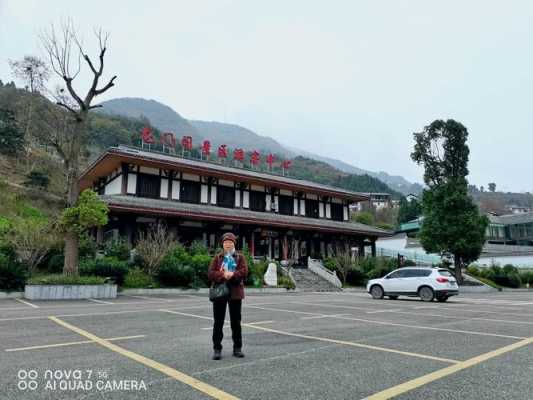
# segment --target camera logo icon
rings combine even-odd
[[[38,378],[38,374],[36,370],[26,370],[22,369],[18,371],[17,376],[19,380],[17,386],[21,390],[25,391],[26,390],[30,390],[32,391],[37,389],[38,385],[37,378]]]

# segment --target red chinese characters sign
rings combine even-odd
[[[254,150],[251,155],[250,157],[250,161],[251,165],[256,166],[258,166],[260,163],[260,153],[256,150]]]
[[[142,129],[140,134],[142,147],[147,146],[149,150],[153,144],[160,143],[162,146],[162,151],[175,154],[177,144],[176,135],[171,132],[165,132],[160,134],[157,141],[153,131],[148,125]],[[233,159],[236,166],[244,166],[246,154],[245,150],[241,148],[235,148],[233,151]],[[184,135],[180,141],[183,157],[185,151],[189,152],[192,157],[193,143],[192,136]],[[208,140],[204,140],[199,148],[201,159],[209,160],[211,153],[211,142]],[[261,155],[259,151],[255,150],[250,153],[250,165],[255,169],[260,169],[261,163]],[[223,144],[218,146],[216,155],[220,161],[229,158],[229,151],[227,145]],[[272,171],[275,158],[273,154],[269,153],[265,158],[265,162],[267,166],[267,170]],[[280,163],[283,176],[291,166],[292,160],[285,160]]]
[[[240,148],[238,148],[234,150],[234,160],[242,162],[244,161],[244,150]]]
[[[206,156],[207,157],[210,155],[211,147],[210,141],[208,140],[204,140],[202,146],[202,155]]]
[[[217,152],[217,156],[220,158],[227,158],[228,156],[228,152],[227,145],[223,144],[224,145],[220,145]]]
[[[191,151],[193,147],[192,137],[190,136],[183,136],[181,140],[181,144],[184,150],[189,151]]]
[[[141,136],[142,144],[155,144],[155,138],[154,138],[152,130],[148,127],[144,127],[141,132]]]

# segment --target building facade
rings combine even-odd
[[[239,238],[238,248],[246,245],[253,256],[281,260],[293,259],[297,262],[304,262],[308,256],[315,258],[330,256],[340,249],[347,250],[355,248],[360,255],[364,254],[366,246],[375,255],[375,242],[378,237],[390,235],[387,231],[349,221],[349,207],[352,203],[368,200],[366,195],[281,175],[242,168],[131,147],[121,146],[107,149],[80,177],[80,189],[93,188],[108,205],[110,211],[108,225],[98,230],[97,237],[99,242],[119,235],[134,244],[141,232],[149,229],[150,224],[162,223],[185,244],[201,239],[209,247],[216,247],[222,234],[232,230]]]

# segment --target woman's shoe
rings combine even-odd
[[[244,355],[241,350],[242,349],[235,349],[233,352],[233,356],[239,358],[243,358],[244,356]]]
[[[213,360],[220,360],[221,358],[221,350],[214,350],[214,353],[212,357]]]

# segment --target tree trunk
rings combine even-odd
[[[79,248],[79,238],[77,232],[70,231],[65,234],[64,260],[63,274],[68,275],[78,275]]]
[[[64,259],[63,273],[66,275],[78,275],[79,253],[79,237],[77,231],[67,231],[65,234]],[[77,202],[79,197],[78,174],[78,158],[73,156],[73,159],[66,163],[67,173],[67,183],[68,187],[67,200],[67,207],[73,207]]]
[[[460,285],[463,283],[462,268],[462,261],[460,256],[458,255],[454,255],[455,273],[455,275],[458,285]]]

